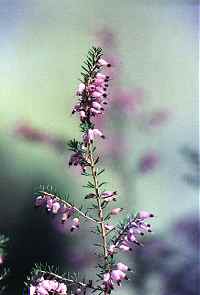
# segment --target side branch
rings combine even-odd
[[[51,272],[44,271],[40,271],[40,273],[48,276],[52,276],[54,278],[62,281],[68,283],[67,285],[69,286],[78,285],[81,287],[85,288],[90,287],[90,288],[92,287],[88,284],[82,283],[84,282],[77,281],[67,278],[61,276],[55,273]]]
[[[40,194],[41,192],[44,196],[48,196],[50,197],[56,201],[57,201],[65,205],[69,208],[71,208],[84,218],[94,223],[98,223],[98,221],[87,215],[80,210],[78,208],[71,204],[67,201],[63,199],[62,198],[55,195],[47,192],[45,191],[40,191]]]

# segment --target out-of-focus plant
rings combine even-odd
[[[132,155],[132,147],[130,144],[130,138],[134,136],[134,127],[142,134],[145,135],[158,127],[162,126],[164,122],[168,119],[169,111],[165,109],[161,109],[150,111],[145,111],[145,106],[147,102],[145,98],[145,91],[142,87],[134,86],[132,88],[124,87],[122,80],[124,70],[118,48],[117,39],[114,33],[108,28],[104,28],[104,29],[96,33],[98,41],[103,48],[108,59],[112,61],[113,66],[112,71],[112,76],[114,76],[114,80],[112,83],[110,90],[110,102],[108,112],[103,120],[100,118],[99,124],[108,128],[112,135],[110,140],[107,145],[104,145],[104,151],[107,151],[109,159],[116,160],[116,163],[121,167],[125,166],[124,155],[121,151],[123,147],[125,153]],[[141,155],[132,166],[136,172],[140,175],[153,170],[157,165],[159,161],[159,156],[157,151],[147,150],[147,152]],[[131,124],[131,134],[125,132]],[[131,162],[133,157],[128,157]],[[121,170],[124,172],[125,168]],[[125,174],[130,174],[129,172]]]
[[[160,281],[159,295],[197,295],[199,291],[199,287],[198,284],[200,275],[199,256],[200,235],[199,216],[195,213],[183,217],[174,223],[170,230],[150,239],[146,240],[145,246],[145,250],[142,248],[137,248],[133,258],[134,264],[137,269],[134,281],[134,287],[136,287],[138,294],[145,294],[147,292],[147,282],[153,278],[155,280]],[[198,172],[199,160],[199,156],[198,152],[185,146],[181,151],[182,153],[193,169],[190,174],[185,174],[183,178],[184,181],[195,188],[199,186],[199,176]]]
[[[118,199],[118,192],[105,190],[105,186],[106,182],[102,179],[105,169],[98,167],[101,159],[96,146],[96,139],[99,138],[105,139],[105,135],[96,126],[96,120],[97,116],[102,116],[108,102],[107,91],[110,78],[111,77],[101,71],[106,67],[110,68],[111,64],[102,58],[103,52],[101,48],[92,47],[89,51],[87,58],[82,67],[80,83],[76,92],[78,100],[73,109],[71,114],[78,114],[80,122],[80,130],[82,134],[81,140],[72,139],[69,143],[69,149],[72,153],[69,162],[69,166],[76,166],[80,168],[81,175],[88,179],[84,187],[89,191],[84,197],[84,202],[79,208],[69,196],[60,195],[42,186],[34,202],[36,207],[45,208],[50,215],[57,215],[61,223],[67,223],[71,232],[79,231],[81,219],[91,223],[94,226],[91,232],[95,234],[98,242],[94,244],[94,251],[97,257],[97,264],[95,270],[95,280],[88,280],[84,279],[78,274],[60,274],[57,268],[46,265],[37,264],[26,281],[30,295],[67,294],[102,294],[106,295],[110,294],[119,286],[121,286],[121,282],[128,279],[129,266],[119,261],[119,252],[130,252],[134,247],[134,245],[141,245],[139,237],[151,231],[151,225],[146,221],[154,215],[146,211],[141,211],[135,215],[131,214],[123,219],[119,224],[113,225],[113,216],[117,215],[122,212],[122,208],[110,206]]]
[[[9,240],[8,238],[3,235],[0,235],[0,295],[5,289],[5,279],[7,276],[9,271],[8,268],[5,268],[4,265],[5,260],[6,256],[6,250],[7,244]]]
[[[51,147],[56,151],[60,153],[64,153],[66,149],[65,150],[66,145],[66,141],[62,138],[56,135],[51,134],[39,129],[40,128],[36,128],[29,123],[31,122],[22,121],[18,121],[20,122],[17,122],[13,132],[15,136],[19,137],[33,143],[37,143],[44,144]]]
[[[198,295],[198,282],[200,274],[200,270],[198,262],[199,240],[200,233],[198,216],[192,215],[178,221],[172,226],[171,231],[164,233],[159,236],[146,240],[145,245],[145,250],[142,248],[137,248],[134,257],[134,264],[137,270],[135,277],[133,282],[138,294],[145,294],[148,290],[148,281],[153,279],[160,282],[159,293],[161,295],[165,295],[169,294],[174,295]]]
[[[198,151],[193,149],[186,146],[181,149],[181,152],[184,157],[184,158],[190,166],[190,170],[193,170],[190,172],[188,172],[183,175],[183,177],[184,181],[193,186],[198,187],[199,187],[200,183],[199,166],[200,159],[199,157],[199,153]]]

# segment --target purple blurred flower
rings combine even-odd
[[[64,139],[61,138],[55,135],[49,134],[48,134],[42,130],[38,129],[34,127],[29,123],[24,121],[21,121],[17,123],[14,130],[14,134],[15,136],[23,138],[27,140],[27,141],[40,143],[45,144],[52,147],[57,151],[62,154],[65,150],[65,146],[66,146]]]
[[[138,167],[138,171],[143,174],[147,173],[152,170],[158,165],[159,161],[159,159],[158,154],[152,151],[150,151],[142,156],[139,160]]]
[[[149,127],[158,127],[167,121],[169,117],[169,111],[167,110],[160,110],[152,112],[152,114],[150,114],[149,122],[148,123]]]
[[[132,113],[136,111],[137,111],[137,107],[143,102],[144,92],[144,90],[143,89],[138,87],[131,90],[119,89],[115,89],[113,93],[113,98],[114,96],[112,103],[111,108],[115,108],[121,111],[123,111],[127,113]]]

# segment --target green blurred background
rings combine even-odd
[[[130,181],[129,203],[134,211],[135,198],[138,209],[146,209],[155,213],[154,232],[164,231],[174,220],[198,209],[198,192],[182,181],[182,174],[189,168],[178,151],[186,144],[195,150],[198,146],[198,1],[182,0],[178,1],[162,0],[115,0],[105,1],[79,0],[75,1],[65,0],[4,0],[0,0],[0,121],[1,183],[7,196],[2,205],[1,221],[6,229],[5,223],[10,222],[9,232],[16,223],[20,226],[24,221],[25,207],[32,203],[31,195],[33,186],[43,182],[55,184],[61,189],[76,194],[77,203],[80,199],[77,187],[77,179],[67,165],[68,157],[56,154],[48,147],[17,140],[12,131],[19,120],[26,120],[41,129],[67,139],[73,137],[79,136],[78,123],[70,114],[74,99],[74,94],[80,74],[80,66],[90,46],[98,44],[95,33],[105,27],[109,27],[116,36],[124,70],[121,77],[124,87],[142,87],[145,91],[145,110],[157,108],[168,109],[170,113],[169,121],[162,128],[147,136],[142,136],[140,131],[134,129],[134,117],[127,129],[127,133],[130,137],[129,142],[133,152],[125,156],[127,163],[139,155],[141,151],[156,148],[160,156],[160,164],[158,169],[138,179],[132,193],[132,185]],[[107,169],[112,188],[119,188],[121,195],[121,203],[127,200],[123,194],[124,188],[117,169],[113,169],[111,164]]]

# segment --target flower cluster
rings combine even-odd
[[[110,272],[105,273],[103,279],[103,287],[105,291],[106,291],[109,295],[114,288],[115,283],[116,284],[119,286],[121,285],[121,281],[126,280],[128,280],[128,276],[127,276],[126,272],[131,270],[128,266],[120,262],[118,263],[117,264],[115,269],[114,269]]]
[[[61,222],[64,223],[69,220],[71,221],[70,223],[71,229],[69,230],[73,231],[79,229],[80,223],[80,222],[79,218],[76,217],[72,219],[73,216],[77,209],[72,206],[73,205],[67,204],[66,203],[68,202],[65,202],[57,197],[51,194],[44,193],[42,196],[38,196],[35,200],[35,206],[38,207],[46,207],[47,212],[51,213],[55,215],[59,213],[60,215],[61,213]]]
[[[129,220],[121,229],[113,244],[110,245],[109,250],[109,254],[112,256],[116,253],[118,249],[126,252],[127,251],[132,251],[133,246],[136,245],[141,245],[141,244],[138,240],[138,236],[143,235],[148,232],[152,232],[151,227],[151,226],[148,222],[146,225],[145,221],[146,219],[154,217],[154,215],[150,213],[145,211],[142,211],[137,214],[135,218]]]
[[[84,122],[89,118],[93,116],[94,117],[100,114],[104,111],[104,107],[107,103],[107,91],[109,79],[109,76],[106,75],[99,72],[102,66],[112,66],[108,62],[101,58],[100,57],[100,51],[96,51],[96,59],[93,70],[91,67],[93,75],[88,78],[90,79],[85,80],[84,83],[80,83],[76,92],[76,95],[79,96],[79,102],[73,107],[72,114],[79,112],[80,120]]]
[[[38,279],[35,285],[31,285],[29,289],[29,294],[32,295],[48,295],[50,294],[67,295],[67,286],[62,282],[60,282],[54,279],[50,280],[44,279],[44,277],[42,277]]]

